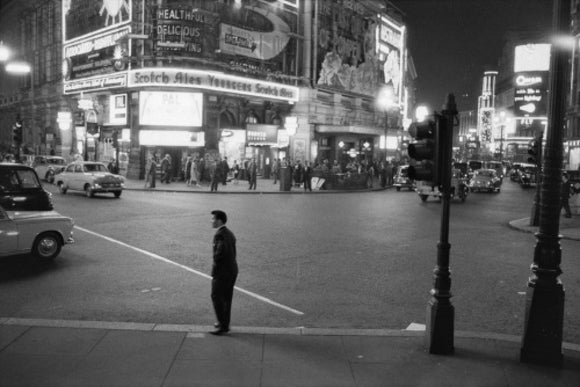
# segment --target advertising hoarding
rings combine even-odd
[[[80,0],[64,0],[62,3],[63,39],[64,43],[77,39],[88,36],[95,33],[102,32],[130,23],[132,20],[132,0],[96,0],[92,1]]]
[[[110,31],[81,41],[65,45],[63,49],[63,77],[65,81],[81,79],[126,70],[126,64],[123,59],[128,50],[127,44],[127,40],[121,40],[130,32],[129,27],[124,27],[119,29]]]

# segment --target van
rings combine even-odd
[[[53,211],[52,194],[44,189],[34,169],[28,166],[20,164],[4,163],[0,163],[0,205],[7,211]]]

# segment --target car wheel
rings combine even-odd
[[[397,191],[400,191],[401,189],[400,185],[399,187],[398,185],[396,188]]]
[[[47,232],[38,236],[35,241],[33,245],[32,253],[34,257],[42,261],[50,261],[56,258],[60,252],[63,243],[57,233],[51,232]]]
[[[87,184],[86,186],[85,184],[85,192],[86,196],[90,198],[94,197],[94,193],[93,190],[89,187],[91,186]]]
[[[116,191],[118,192],[114,192],[114,196],[117,198],[119,198],[121,196],[122,192],[123,191]]]
[[[427,200],[428,196],[429,195],[419,195],[421,200],[424,202]]]
[[[67,190],[65,187],[63,182],[58,182],[58,184],[57,184],[59,188],[60,193],[62,194],[66,194]]]

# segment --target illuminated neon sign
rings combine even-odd
[[[188,69],[162,68],[150,68],[152,69],[135,70],[129,71],[128,87],[177,87],[202,89],[225,92],[236,94],[249,95],[292,102],[298,102],[298,88],[293,86],[247,78],[234,76],[216,72]]]

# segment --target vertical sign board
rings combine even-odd
[[[118,94],[116,95],[111,95],[109,98],[109,125],[120,125],[122,126],[127,125],[127,94]]]
[[[379,60],[382,64],[383,82],[393,90],[393,103],[402,105],[404,96],[403,89],[403,77],[405,66],[404,62],[405,56],[405,27],[394,22],[383,15],[380,19],[380,24],[377,33],[377,51]]]
[[[516,118],[516,131],[527,130],[533,127],[539,128],[541,120],[545,120],[547,115],[548,81],[550,66],[550,55],[551,45],[543,43],[541,44],[532,44],[520,45],[515,47],[514,63],[514,114]]]

